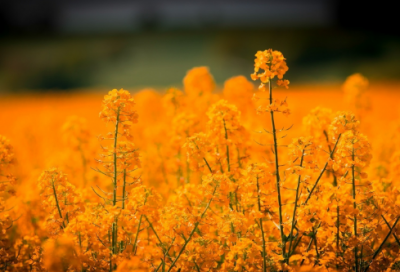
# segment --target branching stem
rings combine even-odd
[[[301,175],[298,176],[298,181],[296,190],[296,194],[293,212],[292,219],[291,229],[289,237],[290,239],[290,241],[288,249],[288,253],[289,253],[291,252],[291,248],[293,240],[293,232],[295,225],[297,205],[299,195],[299,191],[301,182]],[[304,151],[303,149],[300,163],[300,167],[302,167],[304,158]],[[290,255],[288,254],[287,259],[287,263],[289,264]]]
[[[329,161],[329,160],[333,158],[333,155],[336,149],[342,134],[339,134],[339,135],[335,144],[330,154],[330,156],[328,160],[325,164],[317,179],[312,188],[304,204],[307,204],[308,201],[311,197],[313,192],[318,184],[318,183],[322,177],[328,165]]]
[[[389,232],[378,248],[375,252],[371,260],[371,261],[364,270],[364,272],[367,272],[369,268],[373,261],[376,257],[381,251],[384,245],[392,233],[394,228],[395,228],[400,218],[398,216],[395,222],[391,228],[389,228],[390,230]]]
[[[201,216],[199,221],[195,223],[195,225],[192,231],[189,236],[186,240],[184,245],[183,246],[175,259],[168,270],[168,272],[171,271],[175,264],[178,260],[185,249],[187,245],[190,241],[195,232],[196,232],[197,228],[201,221],[201,219],[203,219],[207,211],[208,210],[213,199],[218,186],[217,184],[214,189],[213,193],[210,199]]]

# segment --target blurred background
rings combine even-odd
[[[145,87],[164,88],[172,86],[180,87],[187,70],[196,66],[208,66],[217,83],[222,85],[226,79],[241,74],[247,77],[252,73],[255,51],[272,48],[283,52],[290,68],[287,77],[294,84],[342,83],[349,74],[360,72],[372,81],[397,81],[400,77],[400,36],[395,11],[390,2],[384,0],[371,6],[365,3],[341,0],[145,0],[97,0],[0,0],[0,93],[42,92],[47,91],[67,91],[79,89],[109,89],[113,88],[138,89]]]

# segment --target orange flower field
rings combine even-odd
[[[396,83],[371,83],[359,73],[349,76],[342,86],[330,85],[291,86],[285,76],[288,67],[282,53],[270,49],[257,52],[251,82],[244,76],[231,77],[220,89],[206,67],[192,68],[183,78],[183,90],[170,88],[163,92],[147,89],[136,92],[115,89],[107,93],[81,92],[62,94],[6,96],[0,100],[0,271],[195,271],[400,271],[400,85]]]

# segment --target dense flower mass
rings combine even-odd
[[[98,129],[93,125],[95,121],[74,115],[62,120],[65,124],[52,127],[52,133],[43,132],[42,139],[32,132],[41,130],[40,121],[30,130],[26,129],[14,142],[0,135],[0,271],[144,271],[160,272],[251,271],[361,271],[400,271],[400,185],[400,125],[387,129],[381,144],[370,131],[374,124],[368,124],[368,112],[363,100],[369,82],[359,74],[349,77],[343,86],[344,98],[351,105],[338,111],[323,107],[311,108],[304,118],[298,117],[293,125],[284,121],[298,115],[299,107],[293,107],[291,97],[286,97],[274,88],[288,88],[289,81],[283,78],[289,67],[281,52],[270,49],[257,52],[252,80],[260,80],[258,90],[243,75],[226,80],[222,92],[214,92],[216,85],[207,67],[192,68],[183,80],[184,91],[171,87],[162,95],[149,89],[133,94],[123,89],[110,91],[102,101]],[[41,158],[39,150],[44,150],[58,130],[63,145],[55,145]],[[93,108],[85,108],[92,114]]]

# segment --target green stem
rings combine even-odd
[[[263,228],[262,220],[260,217],[259,222],[262,235],[263,250],[262,254],[263,258],[263,272],[266,272],[267,270],[266,253],[266,247],[265,236]],[[257,192],[258,204],[259,212],[261,212],[261,204],[260,195],[259,180],[257,176]]]
[[[62,213],[60,208],[58,199],[54,183],[54,181],[52,178],[52,183],[53,193],[55,198],[56,204],[60,218],[63,219]],[[61,227],[64,228],[66,227],[65,224],[64,220],[63,220],[62,225]]]
[[[293,246],[290,252],[288,250],[288,255],[291,256],[292,256],[295,250],[301,241],[303,237],[303,236],[304,235],[300,236],[301,237],[297,239],[297,240]]]
[[[317,238],[315,233],[314,242],[315,248],[317,259],[319,259],[319,255],[317,243]]]
[[[163,260],[157,268],[156,268],[155,272],[159,272],[158,271],[161,267],[163,263]]]
[[[189,163],[186,159],[186,166],[187,178],[186,182],[189,183],[190,183],[190,168]]]
[[[329,160],[325,163],[325,164],[317,179],[312,188],[304,204],[307,204],[308,201],[311,197],[313,192],[325,171],[327,166],[329,162]],[[330,155],[329,159],[331,159],[333,158],[333,155],[335,151],[341,137],[341,134],[339,134],[338,138]]]
[[[78,235],[80,248],[82,252],[82,243],[81,238],[81,234],[79,231]]]
[[[139,221],[138,227],[135,239],[133,247],[133,255],[137,254],[135,253],[137,244],[138,237],[139,235],[141,223],[143,215],[141,215]]]
[[[313,237],[311,237],[310,241],[307,247],[306,252],[308,252],[311,247],[312,244],[314,239],[314,235]],[[302,259],[301,264],[300,262],[300,266],[304,263],[305,259]]]
[[[357,207],[356,202],[356,197],[355,178],[355,167],[354,162],[355,156],[354,152],[354,148],[353,146],[352,155],[352,159],[353,163],[352,168],[352,189],[353,205],[354,209],[358,208]],[[357,244],[354,249],[355,263],[355,271],[357,272],[359,271],[358,256],[358,249]],[[354,234],[356,238],[357,236],[357,217],[358,216],[354,215]]]
[[[229,150],[229,146],[230,145],[226,144],[226,152],[227,158],[228,172],[230,172],[230,161]],[[225,138],[228,142],[228,135],[226,127],[225,120],[223,119],[224,128],[225,132]]]
[[[326,130],[323,131],[323,132],[325,136],[327,142],[328,148],[330,153],[332,153],[332,149],[330,145],[329,144],[329,138]],[[339,185],[337,183],[337,179],[335,175],[335,173],[333,169],[331,169],[331,171],[333,175],[333,186],[337,187],[335,186]]]
[[[337,250],[336,257],[339,257],[340,253],[340,228],[339,230],[340,226],[340,210],[339,203],[337,203],[337,221],[336,228],[337,226],[336,238],[336,242]],[[338,269],[338,265],[336,268]]]
[[[240,156],[240,151],[238,146],[237,148],[238,164],[240,169],[242,169],[242,166]]]
[[[365,269],[364,272],[368,271],[369,268],[373,261],[376,257],[381,251],[384,245],[392,233],[393,230],[396,226],[400,218],[398,216],[395,222],[391,228],[389,228],[390,230],[389,232],[378,248],[375,252],[371,260],[371,261]]]
[[[113,197],[113,206],[115,206],[117,202],[117,177],[118,173],[117,168],[117,151],[118,133],[119,123],[120,109],[118,108],[117,112],[115,128],[114,143],[114,148],[113,152],[114,160],[114,168]],[[116,222],[114,222],[112,226],[112,252],[114,255],[116,251],[117,237],[117,229]]]
[[[213,173],[213,172],[208,162],[204,157],[203,159],[205,162],[211,174]]]
[[[316,240],[316,237],[318,230],[321,225],[321,224],[320,222],[315,230],[314,229],[313,227],[313,235],[311,237],[310,241],[306,250],[307,253],[309,251],[314,240],[315,238]],[[300,264],[300,266],[304,263],[305,259],[303,259]]]
[[[296,191],[295,201],[294,206],[293,212],[292,219],[291,229],[289,237],[290,237],[290,241],[288,249],[288,253],[290,253],[293,240],[293,232],[295,225],[296,214],[298,198],[299,198],[299,192],[301,181],[301,175],[298,176],[298,181]],[[300,163],[300,167],[302,167],[304,158],[304,151],[303,149]],[[287,260],[287,264],[289,264],[290,255],[288,254]]]
[[[156,237],[159,242],[165,256],[166,255],[172,262],[172,258],[169,256],[168,252],[164,247],[163,243],[157,233],[152,224],[149,220],[145,214],[144,216],[145,218],[149,224],[150,227],[156,236]]]
[[[125,202],[126,186],[126,169],[124,169],[123,178],[123,186],[122,201],[122,209],[125,209]]]
[[[114,153],[113,151],[114,159],[114,178],[113,199],[113,203],[114,207],[116,205],[117,193],[117,173],[118,175],[117,168],[117,147],[118,135],[119,117],[120,113],[118,108],[116,119],[115,131],[114,140]]]
[[[178,255],[173,262],[168,270],[168,272],[172,269],[185,249],[187,245],[190,241],[192,237],[196,231],[197,228],[210,206],[211,203],[213,199],[218,186],[219,185],[216,185],[213,192],[212,196],[209,201],[206,207],[201,215],[200,220],[201,221],[196,222],[194,227],[188,238],[186,239],[185,243],[180,251]]]
[[[396,234],[395,233],[391,234],[393,235],[398,245],[400,246],[400,241]],[[385,222],[386,224],[389,228],[391,231],[391,227],[390,225],[383,215],[381,215],[381,216]]]
[[[275,164],[276,178],[276,184],[278,196],[279,214],[279,226],[282,245],[282,255],[284,259],[285,257],[286,245],[283,228],[282,207],[281,195],[280,188],[280,180],[279,169],[278,148],[275,125],[274,114],[274,113],[271,109],[270,113],[271,117],[272,131],[274,143]],[[269,82],[269,96],[270,104],[274,103],[273,102],[272,92],[271,79]]]
[[[194,262],[196,268],[198,272],[200,272],[200,269],[196,262]]]
[[[112,253],[115,254],[116,246],[115,247],[116,242],[115,238],[116,226],[115,219],[114,217],[114,222],[112,224],[112,232],[111,236],[112,242]]]

